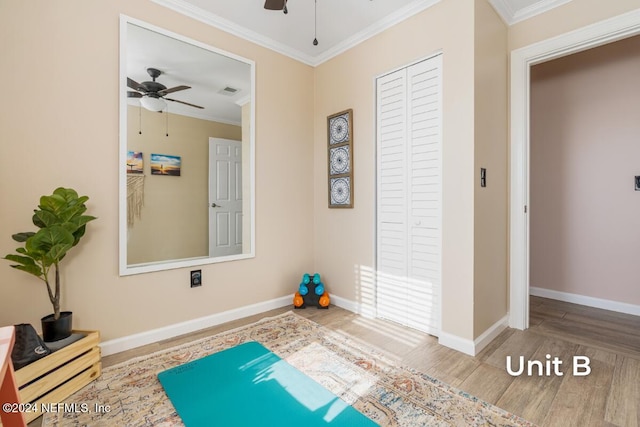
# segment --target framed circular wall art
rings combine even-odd
[[[328,116],[327,121],[328,147],[328,184],[329,208],[353,208],[353,111],[350,109]]]

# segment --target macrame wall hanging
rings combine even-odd
[[[129,227],[133,226],[135,219],[140,219],[142,208],[144,205],[144,175],[131,175],[127,175],[127,222]]]

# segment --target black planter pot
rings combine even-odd
[[[60,312],[60,318],[57,320],[54,319],[54,314],[51,314],[42,318],[41,320],[43,339],[46,342],[51,342],[61,340],[70,336],[72,331],[72,312],[68,311]]]

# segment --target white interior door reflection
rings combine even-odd
[[[213,257],[242,254],[243,199],[242,194],[242,146],[241,141],[217,138],[209,138],[209,256]]]

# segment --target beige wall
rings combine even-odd
[[[316,269],[326,273],[336,295],[364,303],[371,302],[374,294],[371,277],[374,270],[375,190],[375,101],[374,80],[376,76],[439,50],[443,50],[443,106],[444,110],[443,137],[443,332],[473,340],[507,313],[507,29],[488,3],[448,0],[438,5],[318,67],[316,78],[316,161]],[[331,210],[326,207],[327,192],[326,175],[326,115],[346,108],[354,108],[355,144],[355,208],[351,210]],[[488,168],[490,186],[479,189],[479,167]]]
[[[475,212],[474,235],[474,338],[479,336],[508,313],[507,300],[508,287],[507,282],[507,229],[508,225],[507,128],[507,27],[487,1],[476,1],[475,6],[475,160],[474,174],[475,192],[474,202]],[[480,168],[487,168],[487,187],[480,187]]]
[[[140,216],[128,230],[128,264],[134,264],[166,260],[208,256],[209,250],[208,220],[209,136],[240,141],[242,137],[241,127],[169,113],[169,131],[166,137],[166,114],[160,114],[133,106],[128,106],[128,150],[143,153],[144,169],[144,205]],[[150,168],[151,153],[181,156],[181,177],[151,175]],[[142,121],[142,134],[138,132]]]
[[[637,257],[640,234],[637,215],[640,210],[640,192],[634,191],[634,175],[640,175],[640,145],[637,138],[640,133],[640,87],[637,80],[640,67],[640,37],[635,37],[532,67],[531,83],[531,286],[640,305],[640,290],[638,283],[640,268]]]
[[[300,273],[313,264],[312,238],[313,205],[299,202],[308,198],[313,184],[309,170],[313,157],[313,68],[146,1],[55,1],[0,2],[0,37],[2,61],[0,80],[6,83],[2,93],[6,100],[0,107],[0,196],[0,255],[12,252],[16,246],[9,235],[31,228],[30,217],[40,195],[49,193],[57,186],[70,186],[91,197],[88,209],[100,219],[88,225],[87,236],[64,261],[63,309],[73,309],[77,328],[100,329],[104,340],[120,337],[287,295],[294,291]],[[118,277],[118,157],[119,17],[120,12],[255,61],[257,74],[256,171],[256,259],[202,266],[203,287],[190,290],[188,268],[124,277]],[[0,266],[0,324],[33,323],[39,328],[39,317],[52,312],[43,285],[36,278],[10,268],[6,260]]]
[[[474,158],[474,105],[473,98],[474,46],[473,39],[474,17],[473,3],[466,0],[446,0],[366,41],[316,68],[316,82],[313,203],[315,216],[314,230],[315,270],[322,273],[330,293],[361,303],[371,303],[373,299],[372,273],[374,269],[375,201],[375,77],[439,51],[443,51],[443,106],[444,112],[443,135],[443,158],[443,331],[467,339],[473,339],[473,292]],[[326,116],[347,109],[353,108],[354,126],[354,209],[327,209],[327,143]]]

